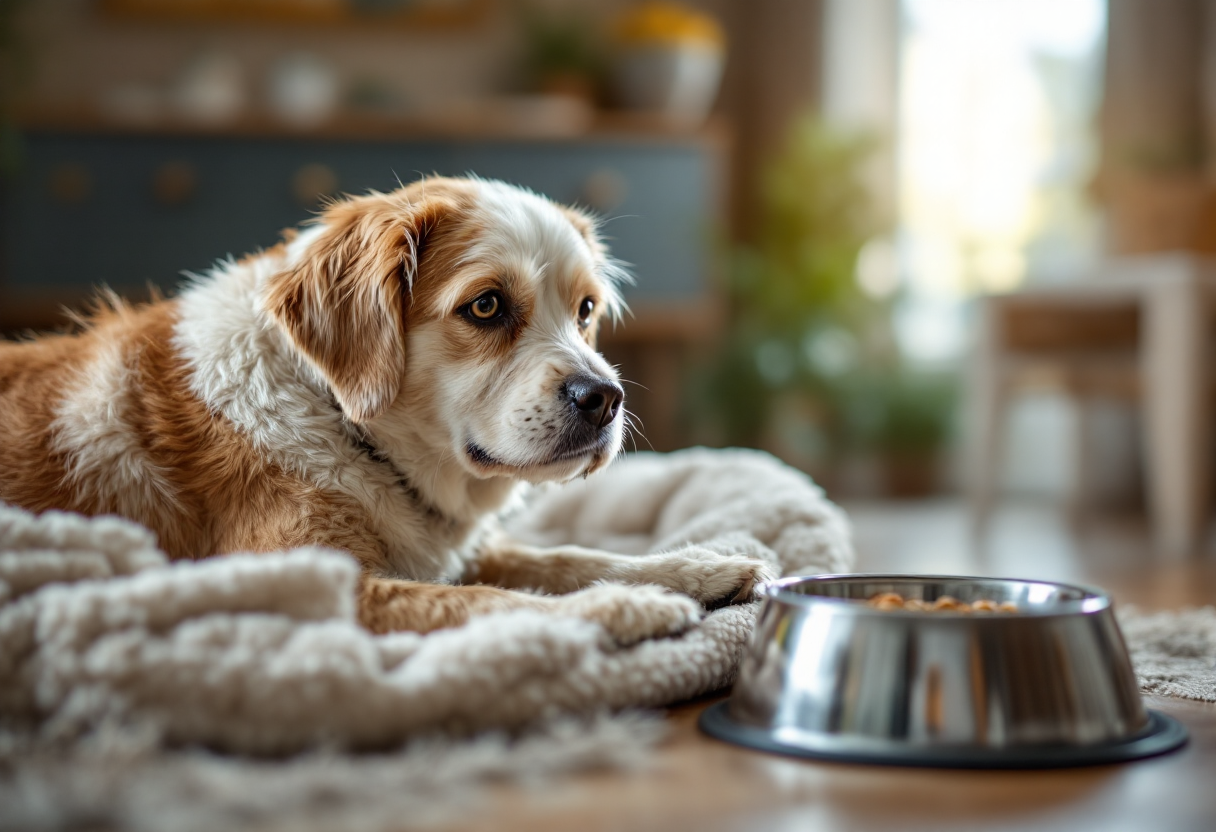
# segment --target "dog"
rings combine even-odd
[[[359,563],[358,620],[372,632],[427,631],[460,625],[472,616],[513,609],[535,609],[597,621],[620,644],[676,633],[695,625],[705,607],[749,600],[772,568],[762,561],[691,548],[679,553],[627,556],[569,546],[543,550],[508,540],[495,518],[530,483],[561,482],[594,474],[619,454],[624,430],[624,394],[616,372],[595,349],[598,327],[621,313],[622,268],[610,258],[592,217],[523,189],[491,180],[430,177],[397,190],[337,200],[277,245],[240,260],[223,262],[172,297],[133,307],[111,297],[75,332],[0,344],[0,499],[27,509],[122,515],[151,528],[173,560],[317,545],[348,551]]]

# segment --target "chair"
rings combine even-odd
[[[1122,258],[1101,268],[1098,274],[1072,284],[1028,289],[981,299],[980,337],[971,368],[969,469],[973,523],[982,531],[994,505],[1007,412],[1013,397],[1024,390],[1047,387],[1061,391],[1080,406],[1075,458],[1078,488],[1084,489],[1086,413],[1084,400],[1101,396],[1139,401],[1142,412],[1149,516],[1159,548],[1169,552],[1193,551],[1206,531],[1211,490],[1211,386],[1212,312],[1216,289],[1216,261],[1181,253]]]

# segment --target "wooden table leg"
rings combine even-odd
[[[1001,474],[1009,398],[1004,381],[1004,356],[998,298],[985,298],[980,301],[978,329],[975,349],[969,366],[967,414],[966,472],[970,514],[970,530],[976,540],[983,538],[994,507]]]
[[[1189,553],[1203,540],[1208,515],[1211,469],[1210,461],[1211,433],[1207,359],[1209,347],[1207,287],[1201,265],[1181,260],[1181,269],[1152,282],[1146,289],[1143,364],[1143,401],[1149,510],[1159,548],[1168,553]]]

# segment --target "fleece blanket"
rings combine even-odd
[[[354,563],[340,553],[313,549],[168,565],[148,532],[121,519],[29,514],[0,505],[0,829],[123,829],[187,832],[220,829],[390,829],[455,824],[477,814],[482,782],[539,778],[592,768],[649,765],[647,749],[662,738],[663,722],[636,710],[677,702],[730,684],[754,618],[756,605],[721,608],[686,635],[614,650],[591,623],[518,612],[483,618],[463,628],[429,635],[372,636],[353,624]],[[848,571],[854,563],[847,520],[806,477],[759,453],[693,450],[673,455],[633,455],[585,482],[539,491],[505,523],[521,539],[542,544],[573,543],[638,554],[695,546],[768,558],[788,574]],[[1216,702],[1216,609],[1173,613],[1119,612],[1143,691]]]
[[[9,506],[0,509],[0,743],[31,748],[76,744],[100,731],[242,754],[282,754],[318,747],[359,750],[392,748],[421,735],[468,736],[492,730],[519,731],[563,716],[665,705],[729,685],[752,625],[755,604],[715,610],[697,629],[681,636],[614,650],[594,623],[527,612],[504,613],[424,636],[408,632],[374,637],[355,624],[353,560],[319,548],[168,564],[149,532],[124,520],[49,513],[36,517]],[[627,553],[669,551],[692,546],[770,559],[785,573],[845,572],[853,563],[847,520],[806,477],[757,452],[693,450],[665,456],[639,454],[582,483],[542,491],[505,522],[522,539],[547,543],[569,542]]]

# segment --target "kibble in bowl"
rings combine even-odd
[[[1011,601],[996,601],[989,599],[978,599],[970,602],[962,601],[950,595],[941,595],[932,602],[914,598],[904,598],[901,594],[894,592],[883,592],[872,595],[867,601],[868,605],[876,609],[890,611],[895,610],[919,612],[992,613],[1019,613],[1019,606]]]

